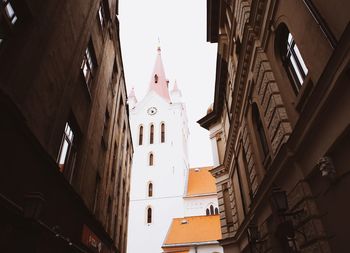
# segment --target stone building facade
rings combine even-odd
[[[349,51],[350,47],[349,2],[341,0],[331,1],[305,0],[301,1],[287,0],[283,1],[271,0],[208,0],[207,27],[207,40],[218,45],[214,103],[208,110],[208,114],[197,122],[210,131],[215,166],[211,171],[216,178],[223,236],[221,243],[225,252],[347,252],[346,228],[350,225],[347,215],[350,211],[350,205],[345,202],[349,189],[349,158],[350,92]]]
[[[129,125],[125,83],[119,38],[118,1],[108,0],[60,1],[27,1],[7,0],[1,2],[0,37],[0,96],[1,134],[2,144],[0,155],[0,252],[125,252],[126,248],[130,171],[132,161],[133,147]]]

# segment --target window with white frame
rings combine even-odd
[[[91,91],[91,85],[93,77],[95,72],[96,66],[96,61],[95,54],[91,40],[90,40],[84,54],[83,60],[81,65],[81,69],[87,86],[89,91],[90,93]]]
[[[278,26],[276,33],[275,42],[278,48],[278,53],[279,53],[283,63],[283,65],[291,82],[294,93],[298,94],[302,86],[309,71],[295,40],[292,34],[284,23],[283,23]]]
[[[77,152],[76,145],[76,136],[69,123],[67,121],[64,131],[61,143],[61,145],[57,161],[61,172],[64,173],[65,177],[67,178],[69,182],[71,182],[74,171],[75,164]]]

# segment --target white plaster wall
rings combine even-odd
[[[219,243],[214,245],[209,245],[197,246],[197,253],[223,253],[223,249],[222,246],[219,245]],[[194,247],[192,247],[189,252],[190,253],[196,253],[196,251]]]
[[[213,161],[213,166],[216,167],[220,165],[218,150],[216,136],[215,138],[216,133],[218,133],[219,132],[221,128],[221,124],[219,123],[211,127],[210,132],[210,138],[212,147]]]
[[[206,209],[211,205],[213,205],[214,209],[219,207],[218,206],[218,202],[217,195],[211,195],[207,196],[202,196],[187,198],[187,196],[184,200],[185,208],[185,217],[192,216],[206,215]]]
[[[133,164],[131,176],[131,184],[128,232],[128,253],[135,253],[144,252],[155,253],[162,252],[161,247],[163,243],[171,222],[173,218],[184,216],[184,203],[183,196],[185,192],[185,185],[188,172],[188,165],[187,144],[188,132],[186,112],[183,104],[179,103],[169,104],[155,93],[152,91],[147,94],[145,98],[134,107],[130,112],[131,129],[133,138],[134,148]],[[160,126],[163,121],[165,124],[165,143],[160,143]],[[153,211],[152,224],[147,224],[147,206],[151,206]],[[154,123],[154,144],[149,144],[150,123]],[[144,128],[143,135],[143,145],[139,146],[139,126],[142,124]],[[147,109],[151,107],[156,107],[158,111],[155,115],[147,115]],[[148,198],[148,190],[147,186],[150,181],[153,185],[153,196]],[[149,154],[151,151],[154,156],[154,165],[149,167]]]

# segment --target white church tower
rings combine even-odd
[[[158,46],[156,60],[150,82],[148,92],[142,100],[137,101],[134,90],[130,91],[129,98],[131,128],[134,146],[133,167],[132,166],[128,234],[127,253],[158,253],[163,252],[161,248],[173,217],[184,217],[184,201],[183,197],[185,194],[189,163],[187,150],[188,126],[185,106],[182,102],[181,92],[175,82],[173,90],[169,93],[169,82],[166,78],[161,57],[161,50]]]

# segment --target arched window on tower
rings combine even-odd
[[[210,215],[210,211],[208,207],[206,210],[206,214],[207,216]]]
[[[150,153],[149,156],[149,166],[153,166],[154,162],[154,157],[153,153]]]
[[[155,83],[158,83],[158,75],[156,74],[155,73],[154,78]]]
[[[150,182],[148,185],[148,197],[152,197],[153,195],[153,184]]]
[[[255,104],[257,103],[253,103],[252,107],[253,121],[255,125],[257,134],[259,139],[260,144],[264,157],[266,157],[269,151],[268,145],[264,129],[262,119],[261,121],[259,110],[257,105]]]
[[[143,126],[140,126],[139,131],[139,145],[142,145],[143,143]]]
[[[161,125],[161,143],[164,143],[165,141],[165,125],[163,122]]]
[[[154,126],[155,125],[151,124],[150,129],[150,144],[153,144],[154,142]]]
[[[215,211],[216,216],[218,213],[218,208],[216,206]]]
[[[152,209],[153,208],[149,207],[147,209],[147,223],[150,224],[152,223]]]
[[[214,213],[214,209],[213,205],[210,205],[210,214],[213,215]]]

